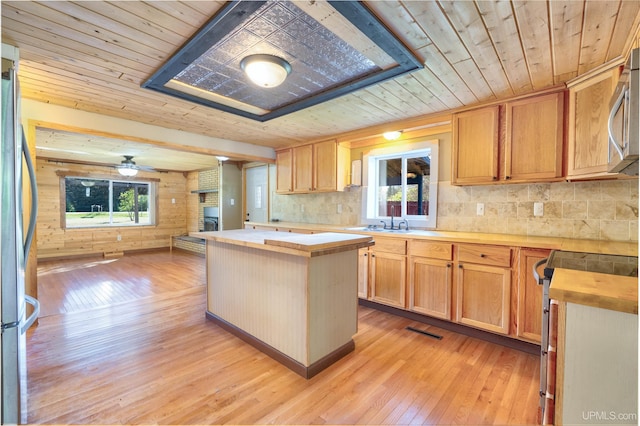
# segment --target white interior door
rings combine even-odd
[[[255,222],[266,223],[268,220],[268,180],[267,165],[262,166],[246,168],[246,216],[245,220]]]

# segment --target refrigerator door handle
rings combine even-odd
[[[25,301],[31,305],[32,305],[34,309],[30,316],[26,320],[23,325],[21,329],[21,333],[25,333],[28,328],[35,322],[38,317],[40,310],[40,304],[38,300],[28,295],[25,295]]]
[[[35,169],[29,150],[24,133],[24,129],[22,129],[22,149],[26,162],[30,182],[32,202],[31,207],[29,225],[28,227],[24,245],[24,251],[25,267],[28,257],[28,256],[35,232],[37,218],[38,204],[37,187]]]

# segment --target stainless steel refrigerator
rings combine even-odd
[[[37,300],[25,294],[25,266],[34,232],[37,209],[34,168],[19,120],[19,91],[16,73],[17,60],[13,60],[6,68],[5,45],[2,44],[3,61],[2,84],[2,133],[0,167],[0,218],[1,228],[0,243],[1,265],[0,271],[1,363],[1,424],[26,423],[26,331],[37,318],[39,307]],[[23,163],[25,164],[31,185],[32,204],[30,216],[23,219]],[[27,319],[27,304],[33,305],[33,311]],[[27,231],[23,232],[24,220],[28,221]]]

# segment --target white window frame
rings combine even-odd
[[[115,179],[110,177],[106,178],[96,177],[88,177],[70,175],[61,177],[63,183],[62,187],[66,188],[66,179],[93,180],[107,181],[109,189],[109,203],[108,210],[110,223],[98,225],[94,224],[80,225],[68,225],[66,215],[66,191],[61,191],[61,206],[65,206],[62,216],[63,221],[62,226],[65,229],[109,228],[112,227],[142,227],[157,226],[157,207],[156,203],[157,187],[156,182],[145,180],[133,180]],[[113,187],[114,183],[132,183],[148,185],[149,190],[148,199],[148,205],[149,209],[148,214],[149,223],[113,223]]]
[[[362,209],[361,220],[364,225],[382,225],[379,221],[385,221],[389,225],[390,216],[381,216],[377,214],[378,196],[378,187],[377,180],[379,159],[402,159],[402,211],[398,217],[393,219],[395,223],[403,219],[407,221],[410,228],[425,228],[436,229],[437,209],[438,167],[439,158],[438,153],[438,139],[376,149],[363,156],[363,180],[364,186],[362,190]],[[429,209],[428,216],[406,215],[406,164],[407,158],[414,158],[421,155],[429,155],[431,159],[431,177],[429,187]]]

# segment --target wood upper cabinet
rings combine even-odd
[[[409,304],[408,308],[413,311],[451,321],[452,268],[452,244],[444,242],[418,241],[411,241],[410,252]]]
[[[276,193],[289,193],[293,191],[293,182],[292,167],[293,163],[292,150],[290,149],[276,151]]]
[[[293,193],[307,193],[313,191],[313,145],[304,145],[302,146],[292,148],[293,160]]]
[[[564,91],[526,98],[454,114],[453,127],[452,184],[463,185],[515,182],[535,182],[561,180],[563,175],[564,121]]]
[[[607,124],[609,112],[609,102],[618,81],[619,71],[617,67],[596,75],[569,88],[568,146],[567,153],[567,177],[571,179],[616,178],[616,174],[607,173],[608,153],[608,133]]]
[[[375,244],[372,248],[370,253],[369,274],[371,295],[369,297],[372,301],[396,307],[402,308],[406,308],[406,266],[407,260],[406,251],[407,241],[403,239],[384,239],[375,237]]]
[[[490,183],[498,180],[499,134],[499,106],[492,106],[454,114],[453,123],[452,183],[460,185]]]
[[[517,319],[516,334],[519,338],[540,344],[541,339],[542,319],[542,286],[539,286],[533,275],[533,266],[539,261],[549,256],[550,250],[526,249],[521,249],[519,257],[518,282]]]
[[[506,103],[505,110],[505,119],[506,123],[504,179],[521,182],[528,181],[554,180],[563,177],[564,105],[564,92],[559,92],[546,95]]]
[[[276,152],[276,165],[278,173],[277,193],[298,193],[321,192],[342,191],[348,183],[350,165],[349,160],[350,153],[348,148],[343,147],[334,140],[299,146]],[[291,181],[290,185],[285,184],[286,176],[290,173]],[[281,161],[284,169],[281,173]],[[286,173],[289,166],[290,172]]]
[[[460,244],[458,248],[458,262],[456,270],[456,320],[460,323],[502,334],[509,334],[510,302],[511,294],[511,247],[506,247]]]

